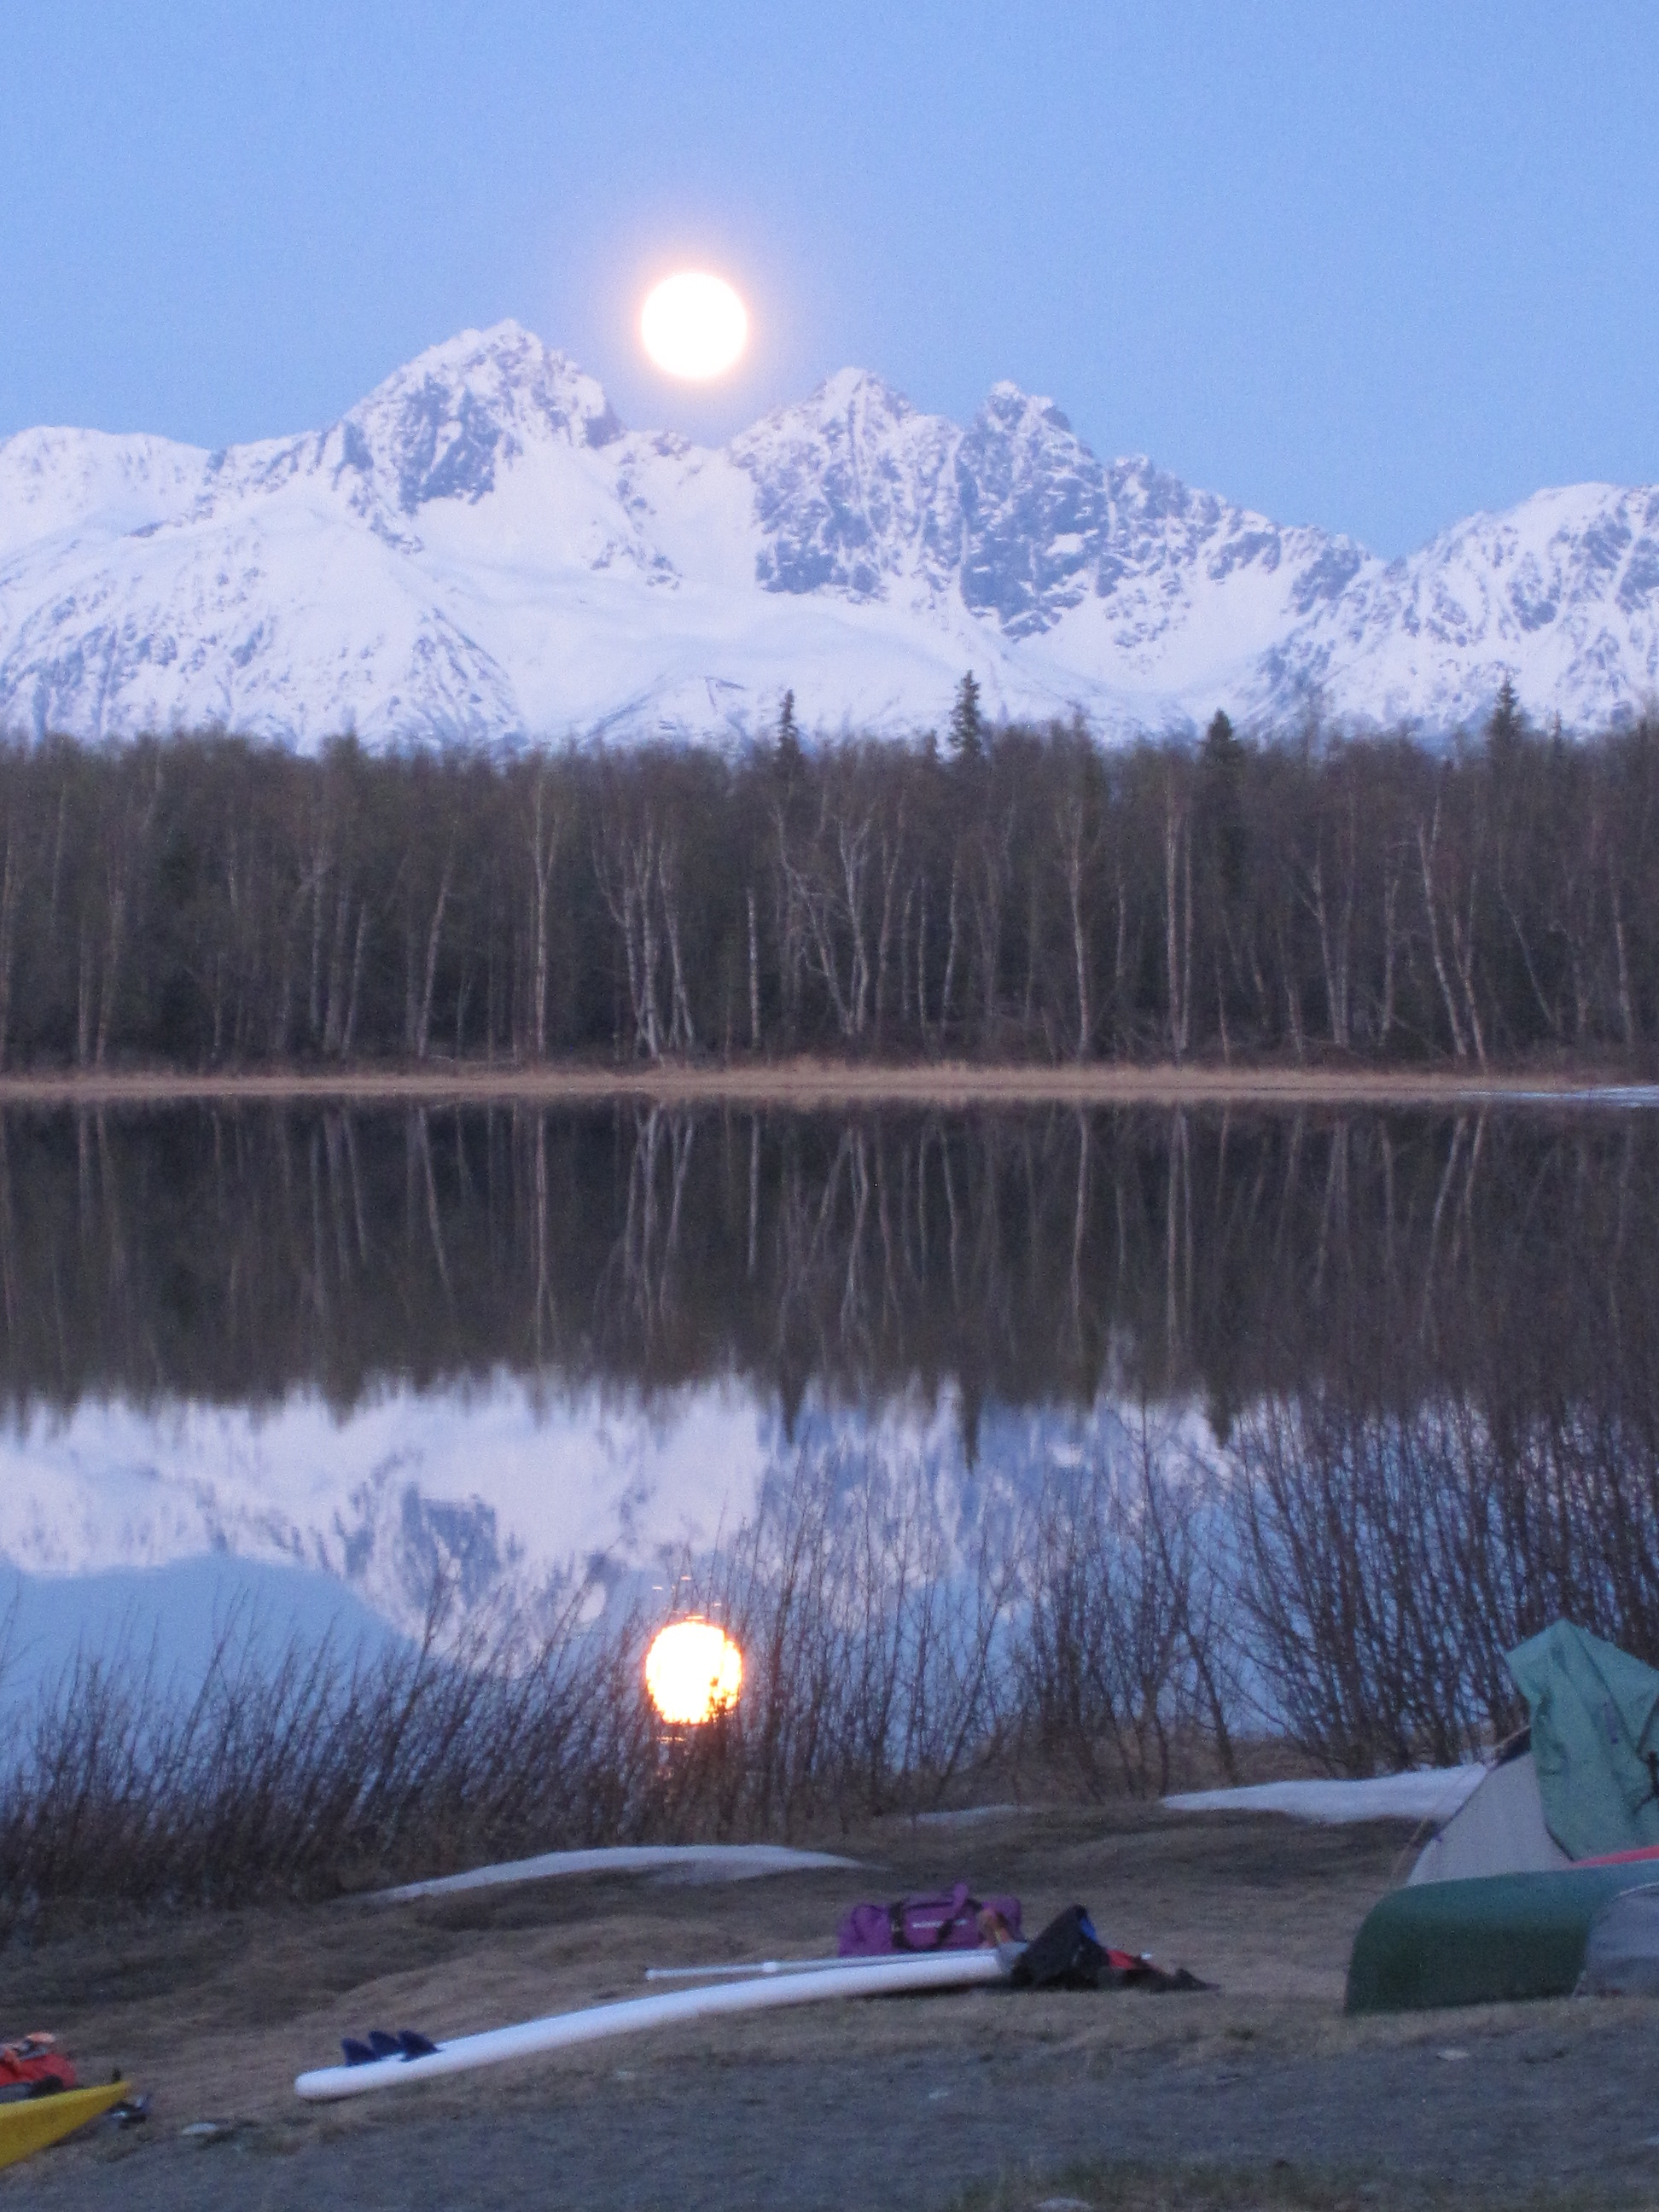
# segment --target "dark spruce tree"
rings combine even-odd
[[[984,757],[983,726],[980,704],[980,688],[971,670],[964,673],[957,689],[949,726],[950,746],[953,757],[959,761],[979,761]]]
[[[1525,731],[1525,718],[1510,677],[1506,671],[1486,725],[1486,733],[1489,747],[1496,756],[1511,755]]]
[[[1197,797],[1200,830],[1219,897],[1229,907],[1242,896],[1245,885],[1248,855],[1248,835],[1244,807],[1244,784],[1247,765],[1246,748],[1235,733],[1230,717],[1218,708],[1207,728],[1200,755]]]
[[[802,748],[795,711],[794,695],[791,688],[786,690],[781,705],[776,728],[776,745],[780,765],[791,772],[798,768],[801,760]]]

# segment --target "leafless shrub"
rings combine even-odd
[[[0,1784],[0,1933],[58,1899],[82,1898],[149,1905],[327,1893],[366,1887],[418,1869],[444,1870],[490,1854],[647,1832],[654,1746],[632,1660],[636,1624],[600,1638],[576,1632],[574,1608],[528,1653],[518,1627],[475,1630],[441,1644],[437,1609],[422,1643],[370,1659],[291,1644],[272,1661],[245,1621],[226,1629],[199,1692],[184,1701],[125,1656],[80,1658],[39,1701],[15,1735]]]
[[[642,1690],[648,1620],[637,1612],[583,1626],[583,1591],[570,1589],[537,1632],[508,1616],[453,1626],[441,1592],[420,1641],[370,1656],[293,1645],[272,1657],[245,1621],[226,1628],[200,1690],[181,1699],[131,1653],[83,1657],[15,1721],[0,1757],[0,1936],[66,1900],[158,1905],[337,1893],[568,1844],[777,1835],[937,1803],[986,1770],[1064,1769],[1091,1792],[1163,1793],[1195,1765],[1230,1773],[1244,1714],[1328,1770],[1351,1774],[1464,1755],[1516,1717],[1503,1652],[1561,1611],[1649,1657],[1659,1656],[1659,1448],[1634,1419],[1565,1411],[1508,1426],[1454,1399],[1391,1417],[1312,1393],[1296,1401],[1266,1400],[1240,1419],[1226,1457],[1212,1462],[1152,1421],[1077,1468],[1054,1468],[1036,1502],[978,1516],[966,1544],[927,1466],[892,1468],[828,1451],[778,1476],[752,1520],[674,1577],[680,1604],[726,1622],[746,1654],[744,1696],[716,1723],[675,1735],[659,1727]]]
[[[1138,1436],[1120,1460],[1099,1461],[1050,1479],[1035,1510],[1027,1566],[1028,1612],[1018,1662],[1020,1716],[1044,1756],[1069,1762],[1091,1788],[1160,1795],[1170,1788],[1176,1759],[1204,1740],[1231,1775],[1234,1754],[1227,1711],[1236,1692],[1230,1616],[1216,1544],[1214,1491],[1206,1470],[1156,1437],[1144,1419]]]
[[[935,1803],[981,1765],[1033,1750],[1079,1758],[1092,1786],[1164,1787],[1182,1740],[1220,1716],[1222,1666],[1213,1645],[1215,1590],[1192,1509],[1146,1439],[1128,1474],[1102,1468],[1045,1501],[1029,1528],[984,1520],[963,1547],[923,1466],[890,1470],[833,1453],[807,1458],[775,1485],[752,1520],[674,1581],[683,1605],[725,1621],[746,1653],[740,1705],[708,1726],[674,1734],[658,1726],[641,1688],[647,1622],[636,1614],[584,1628],[578,1590],[534,1640],[519,1620],[471,1625],[452,1635],[437,1601],[422,1641],[371,1659],[294,1645],[270,1659],[243,1622],[225,1632],[200,1692],[184,1702],[125,1657],[82,1659],[29,1713],[0,1777],[0,1933],[67,1899],[158,1905],[334,1893],[566,1844],[770,1834]]]
[[[475,1624],[451,1635],[437,1601],[422,1640],[370,1659],[293,1645],[270,1659],[244,1621],[223,1633],[200,1692],[183,1702],[128,1655],[81,1658],[24,1718],[0,1774],[0,1934],[56,1901],[94,1898],[144,1905],[337,1893],[566,1844],[794,1832],[806,1821],[929,1801],[998,1742],[1007,1671],[1005,1626],[1016,1570],[988,1537],[958,1560],[920,1470],[890,1477],[830,1458],[805,1462],[717,1557],[678,1586],[692,1604],[728,1622],[749,1658],[745,1696],[738,1710],[677,1740],[659,1728],[644,1698],[641,1667],[648,1626],[638,1614],[584,1628],[578,1590],[533,1640],[520,1620]]]
[[[1445,1511],[1447,1459],[1455,1444],[1443,1417],[1431,1409],[1409,1420],[1366,1414],[1312,1393],[1293,1405],[1268,1400],[1241,1422],[1235,1441],[1234,1518],[1243,1603],[1267,1704],[1291,1739],[1324,1766],[1349,1775],[1459,1757],[1476,1741],[1486,1717],[1472,1692],[1466,1624],[1448,1597],[1455,1540]]]
[[[1562,1614],[1643,1656],[1659,1656],[1659,1454],[1639,1422],[1583,1406],[1517,1421],[1483,1412],[1466,1398],[1431,1401],[1396,1416],[1310,1393],[1294,1401],[1267,1400],[1240,1424],[1234,1444],[1233,1529],[1241,1570],[1240,1593],[1268,1713],[1301,1749],[1334,1771],[1356,1774],[1468,1756],[1522,1717],[1504,1653]]]
[[[720,1822],[791,1832],[804,1821],[831,1814],[841,1820],[937,1800],[968,1765],[992,1755],[1000,1741],[1007,1681],[1006,1620],[1018,1579],[1013,1556],[983,1530],[968,1558],[959,1558],[921,1468],[893,1473],[832,1453],[800,1466],[696,1586],[696,1604],[726,1620],[747,1656],[744,1698],[723,1729],[699,1740],[707,1769],[686,1771],[684,1787],[714,1791]]]
[[[1497,1711],[1514,1700],[1503,1654],[1559,1616],[1569,1618],[1650,1661],[1659,1661],[1659,1452],[1644,1393],[1631,1389],[1613,1403],[1585,1398],[1522,1415],[1459,1402],[1445,1415],[1441,1510],[1454,1529],[1443,1601],[1466,1621],[1471,1674],[1488,1706]]]

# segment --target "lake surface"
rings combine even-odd
[[[228,1608],[251,1604],[274,1632],[416,1633],[440,1573],[469,1610],[587,1582],[592,1605],[662,1583],[681,1554],[713,1547],[805,1452],[840,1451],[849,1468],[906,1468],[962,1542],[1005,1500],[1120,1440],[1148,1408],[1216,1463],[1264,1408],[1339,1414],[1373,1435],[1421,1416],[1477,1421],[1486,1440],[1560,1431],[1659,1437],[1659,1115],[1625,1108],[1494,1109],[1481,1115],[1018,1111],[835,1116],[653,1110],[632,1105],[599,1111],[225,1109],[9,1114],[0,1119],[0,1486],[8,1501],[0,1556],[14,1690],[58,1666],[77,1641],[153,1644],[162,1662],[197,1664]]]

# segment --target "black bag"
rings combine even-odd
[[[1098,1939],[1085,1907],[1074,1905],[1049,1923],[1029,1944],[1012,1967],[1010,1978],[1015,1986],[1024,1988],[1098,1989],[1108,1969],[1108,1953]]]
[[[1204,1990],[1210,1987],[1183,1968],[1170,1972],[1149,1960],[1103,1945],[1085,1907],[1074,1905],[1058,1916],[1027,1946],[1010,1971],[1012,1985],[1030,1989],[1100,1990],[1139,1986],[1159,1991]]]

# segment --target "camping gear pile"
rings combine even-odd
[[[120,2079],[94,2087],[79,2087],[74,2065],[59,2050],[54,2035],[38,2030],[21,2038],[0,2044],[0,2169],[66,2137],[95,2118],[109,2112],[122,2121],[143,2119],[148,2106],[130,2098],[130,2084]]]
[[[436,2044],[419,2031],[372,2029],[366,2037],[343,2037],[343,2064],[302,2073],[294,2083],[297,2095],[309,2101],[331,2101],[538,2053],[695,2019],[834,2000],[999,1984],[1024,1989],[1194,1990],[1209,1987],[1183,1969],[1170,1972],[1146,1958],[1102,1943],[1084,1906],[1070,1906],[1029,1944],[1018,1940],[1022,1905],[1011,1895],[977,1899],[961,1881],[949,1890],[852,1907],[841,1922],[836,1956],[647,1969],[647,1980],[699,1978],[702,1986],[586,2008]]]
[[[1212,1988],[1183,1968],[1164,1969],[1146,1954],[1131,1954],[1102,1942],[1085,1907],[1073,1905],[1055,1917],[1020,1954],[1012,1966],[1009,1979],[1015,1987],[1026,1989],[1109,1990],[1139,1988],[1158,1992],[1206,1990]]]
[[[42,2030],[0,2044],[0,2105],[25,2101],[76,2087],[76,2077],[72,2063],[58,2050],[56,2037]]]
[[[1381,1900],[1359,1929],[1346,1983],[1349,2012],[1387,2011],[1585,1993],[1659,1994],[1659,1673],[1610,1644],[1560,1620],[1507,1656],[1510,1671],[1528,1709],[1528,1726],[1497,1753],[1485,1778],[1418,1857],[1404,1887]]]

